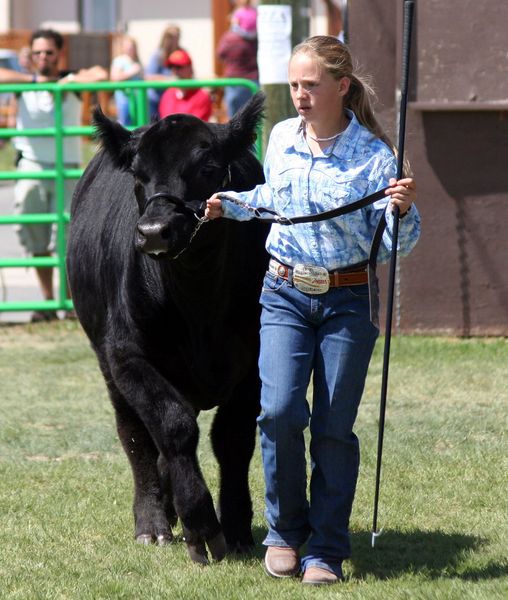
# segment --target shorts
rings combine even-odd
[[[54,180],[43,180],[23,179],[16,182],[14,192],[15,198],[14,213],[20,215],[24,214],[51,213],[56,211],[56,193]],[[57,227],[56,223],[41,223],[31,225],[19,224],[14,227],[21,244],[29,254],[38,255],[45,255],[52,252],[55,248],[56,232]],[[17,166],[17,171],[40,171],[53,167],[49,165],[44,166],[40,163],[22,157]],[[77,179],[65,179],[65,209],[69,210],[73,193],[77,183]],[[66,168],[77,168],[79,165],[66,165]]]

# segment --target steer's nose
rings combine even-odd
[[[136,243],[139,249],[146,253],[151,253],[156,254],[168,251],[168,225],[166,224],[150,222],[140,222],[137,226],[138,233]]]

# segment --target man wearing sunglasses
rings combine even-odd
[[[75,81],[81,83],[108,80],[108,72],[99,65],[76,72],[61,71],[59,67],[64,41],[60,33],[49,29],[42,29],[32,33],[30,44],[33,69],[30,74],[0,68],[0,83],[38,83]],[[27,91],[18,95],[16,126],[18,130],[54,127],[54,101],[52,93],[47,91]],[[55,184],[53,180],[33,180],[21,179],[15,185],[15,212],[19,214],[50,213],[56,211]],[[13,139],[17,154],[17,171],[33,172],[54,169],[56,158],[55,144],[53,137],[26,137],[20,136]],[[55,227],[51,224],[28,225],[22,224],[15,226],[20,242],[27,252],[36,257],[50,256],[54,247]],[[63,122],[65,126],[76,126],[81,124],[82,105],[79,93],[66,93],[62,101]],[[79,168],[82,161],[80,136],[67,136],[64,141],[64,168]],[[54,298],[52,268],[35,267],[43,299],[50,300]],[[58,319],[56,311],[35,311],[32,316],[32,322]],[[65,203],[68,211],[76,180],[65,179]]]

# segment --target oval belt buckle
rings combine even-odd
[[[330,280],[328,271],[323,267],[310,265],[306,265],[299,263],[293,268],[293,282],[296,288],[301,291],[308,294],[322,294],[327,292],[330,286]]]

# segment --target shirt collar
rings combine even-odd
[[[350,120],[348,125],[341,135],[334,147],[332,154],[338,158],[345,159],[351,159],[362,128],[353,111],[349,109],[345,109],[346,114]],[[299,152],[311,154],[304,136],[304,125],[303,120],[300,116],[296,121],[296,126],[294,142],[294,149]]]

